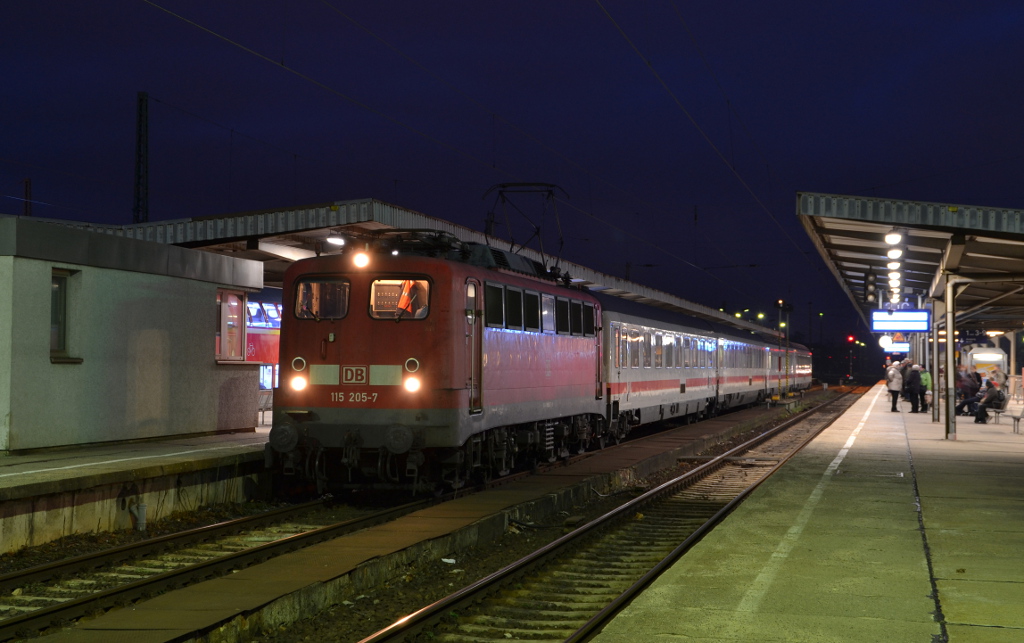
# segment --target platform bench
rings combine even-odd
[[[1020,422],[1024,417],[1024,409],[1022,409],[1017,416],[1011,413],[1008,417],[1013,421],[1013,433],[1020,433]]]
[[[1002,414],[1008,412],[1009,396],[1004,396],[1002,403],[994,405],[989,409],[994,415],[994,423],[999,424],[999,421]]]

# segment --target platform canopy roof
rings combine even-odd
[[[890,294],[886,234],[895,229],[902,234],[901,291],[902,306],[917,307],[919,300],[944,299],[947,280],[952,279],[955,289],[956,328],[1008,332],[1021,330],[1024,319],[1024,211],[1015,209],[802,192],[797,194],[797,214],[806,231],[862,318],[870,328],[870,310],[889,307]],[[874,275],[876,302],[869,301],[869,275]]]
[[[261,261],[264,267],[264,282],[266,286],[281,287],[287,266],[297,260],[338,251],[326,241],[333,234],[360,236],[391,229],[435,230],[449,233],[465,242],[485,243],[506,251],[511,243],[456,224],[373,199],[360,199],[293,208],[124,225],[87,224],[67,222],[54,222],[114,235],[199,249],[232,257]],[[514,251],[547,266],[557,265],[574,283],[595,291],[768,336],[779,337],[773,329],[735,318],[720,311],[646,286],[609,275],[526,248],[516,246]]]

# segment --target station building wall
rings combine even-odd
[[[9,451],[253,429],[257,419],[258,365],[218,360],[215,348],[220,312],[217,292],[250,290],[263,284],[260,266],[235,266],[236,260],[195,251],[68,229],[51,224],[4,218],[0,220],[0,236],[13,227],[20,242],[12,249],[0,240],[0,450]],[[65,355],[55,357],[52,351],[53,276],[65,276]],[[53,250],[38,252],[34,241],[39,234],[60,237]],[[76,262],[56,258],[70,241],[73,251],[63,252]],[[98,252],[82,252],[82,244]]]

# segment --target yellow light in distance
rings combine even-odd
[[[354,256],[353,261],[354,265],[359,268],[365,268],[369,263],[369,255],[364,252],[359,252]]]
[[[299,374],[291,379],[290,384],[293,390],[300,391],[304,390],[307,385],[307,379]]]
[[[419,378],[412,376],[405,379],[403,383],[405,390],[411,393],[415,392],[419,390],[421,385]]]

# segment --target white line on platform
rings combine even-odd
[[[860,421],[836,457],[828,467],[812,492],[793,525],[789,529],[767,563],[759,574],[738,606],[737,611],[751,614],[757,611],[781,566],[793,549],[834,474],[854,443],[859,433],[864,426],[883,388],[879,388]]]
[[[224,449],[237,448],[238,444],[225,446],[206,448],[173,453],[148,455],[110,460],[98,461],[87,463],[27,471],[7,473],[0,474],[0,478],[14,476],[27,475],[80,468],[99,465],[110,464],[139,460],[171,457]]]

